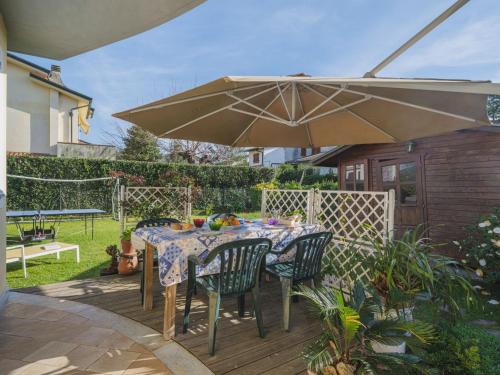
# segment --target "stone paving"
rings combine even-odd
[[[0,313],[0,375],[61,374],[70,375],[85,374],[135,375],[172,375],[172,373],[150,350],[114,329],[112,321],[94,320],[72,313],[38,305],[14,302],[9,302]]]

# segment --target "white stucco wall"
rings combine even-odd
[[[78,106],[78,100],[48,87],[40,84],[29,77],[30,70],[10,62],[7,68],[8,73],[7,106],[7,151],[16,152],[51,154],[57,155],[57,142],[71,142],[69,114],[70,109]],[[77,112],[75,112],[73,131],[73,142],[78,142],[78,123]]]
[[[49,140],[49,90],[37,84],[28,78],[26,70],[13,64],[9,63],[7,69],[8,73],[7,106],[7,151],[16,152],[50,153]]]
[[[0,13],[0,52],[1,56],[0,81],[0,194],[6,193],[6,131],[7,113],[6,115],[7,97],[6,57],[7,47],[7,33],[2,15]],[[6,233],[5,200],[0,200],[0,305],[5,299],[7,284],[6,281]]]

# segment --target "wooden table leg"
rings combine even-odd
[[[143,308],[146,312],[152,310],[153,304],[153,274],[154,252],[154,247],[148,243],[146,243],[144,257],[143,261],[145,262],[144,269],[144,291]]]
[[[175,324],[176,302],[176,284],[166,287],[165,292],[165,303],[164,314],[163,335],[166,340],[171,339],[175,334]]]

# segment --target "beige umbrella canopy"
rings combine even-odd
[[[500,85],[484,81],[364,78],[327,78],[300,76],[278,77],[237,77],[231,76],[216,80],[176,95],[113,115],[118,118],[128,121],[145,129],[160,137],[201,141],[241,147],[247,146],[314,147],[370,143],[390,143],[490,124],[486,115],[487,95],[500,95]]]

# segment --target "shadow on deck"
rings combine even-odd
[[[217,335],[216,352],[215,356],[208,356],[208,316],[206,295],[201,291],[194,297],[191,312],[190,329],[187,334],[182,334],[182,317],[184,309],[185,282],[177,288],[176,333],[175,340],[195,355],[216,374],[294,374],[305,373],[305,367],[301,355],[304,345],[317,335],[320,329],[317,321],[307,313],[306,303],[302,299],[297,303],[292,303],[290,332],[282,332],[281,327],[281,289],[278,281],[264,282],[261,291],[262,295],[263,317],[266,333],[264,340],[259,337],[255,320],[250,316],[251,296],[247,296],[246,316],[239,318],[235,298],[226,298],[222,301],[220,313],[221,319]],[[77,301],[111,311],[139,322],[161,332],[163,323],[163,298],[159,284],[156,286],[153,311],[143,312],[140,302],[139,284],[140,274],[128,277],[111,276],[92,279],[71,281],[37,287],[19,289],[15,291]]]

